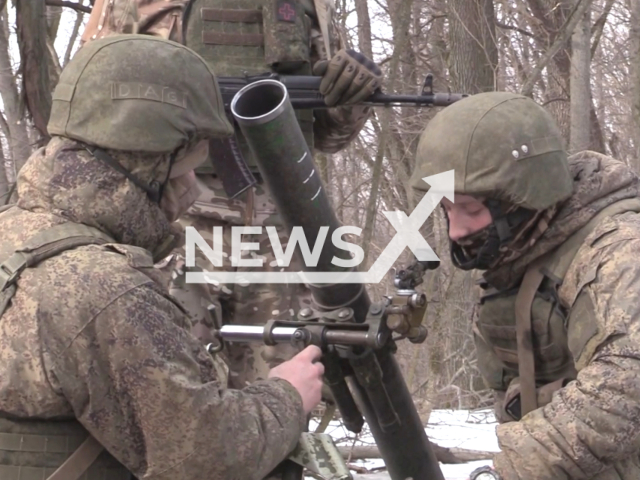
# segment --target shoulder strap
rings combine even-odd
[[[80,224],[72,223],[64,223],[40,232],[29,239],[18,249],[0,263],[0,317],[3,314],[15,292],[15,284],[25,268],[31,267],[66,250],[72,249],[82,245],[109,243],[114,242],[109,236],[95,228]]]
[[[94,462],[105,448],[90,434],[83,442],[67,459],[62,465],[49,476],[46,480],[78,480]]]
[[[314,4],[319,25],[323,40],[326,50],[327,60],[330,60],[334,52],[331,51],[331,45],[329,31],[333,13],[332,2],[329,0],[314,0]]]
[[[535,295],[542,282],[544,275],[541,270],[541,264],[539,260],[533,262],[528,268],[525,274],[516,298],[515,305],[517,347],[519,376],[520,380],[521,410],[523,416],[537,408],[537,396],[535,380],[535,364],[532,339],[531,309]]]

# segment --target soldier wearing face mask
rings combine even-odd
[[[323,368],[318,347],[311,347],[270,371],[268,378],[242,390],[227,390],[226,372],[189,331],[191,325],[185,312],[169,295],[153,260],[164,257],[176,242],[170,223],[187,210],[198,196],[193,170],[207,158],[209,139],[225,137],[233,131],[224,114],[216,77],[200,56],[180,44],[144,35],[125,35],[95,41],[81,49],[63,71],[54,93],[49,129],[51,141],[29,158],[18,178],[19,203],[0,214],[0,480],[48,479],[53,480],[129,480],[135,478],[184,480],[264,477],[293,450],[306,424],[306,416],[320,400]]]
[[[422,194],[429,188],[422,178],[455,169],[455,202],[444,199],[453,265],[464,270],[483,270],[481,301],[473,326],[479,368],[487,385],[495,391],[498,441],[502,450],[494,459],[495,473],[504,480],[630,480],[640,478],[640,320],[640,179],[626,164],[596,152],[584,151],[568,156],[558,127],[546,111],[529,98],[505,92],[477,94],[443,110],[429,123],[419,142],[415,169],[411,182],[416,192]]]

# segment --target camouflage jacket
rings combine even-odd
[[[306,422],[299,393],[286,381],[279,379],[262,380],[242,390],[228,390],[218,380],[212,358],[186,329],[189,324],[182,310],[165,294],[150,254],[169,232],[169,225],[157,205],[123,176],[92,158],[80,144],[54,136],[48,146],[34,153],[21,171],[18,181],[19,204],[0,214],[0,253],[4,258],[33,235],[52,226],[70,221],[96,227],[114,240],[111,244],[85,246],[64,252],[23,271],[13,301],[0,320],[0,415],[17,419],[76,419],[115,457],[137,477],[178,480],[197,479],[261,479],[293,449]],[[144,179],[158,162],[149,161],[135,167],[136,163],[112,152],[118,161]]]
[[[82,37],[82,43],[114,33],[134,33],[156,35],[176,41],[182,41],[182,12],[190,0],[96,0],[93,10]],[[315,121],[313,125],[314,147],[325,153],[334,153],[346,147],[358,134],[368,119],[371,112],[370,107],[358,106],[314,110]],[[317,13],[309,18],[311,25],[309,43],[310,41],[312,67],[315,62],[327,59],[327,54],[323,40]],[[332,37],[330,41],[334,52],[342,48],[343,41],[335,28],[331,28]],[[309,12],[316,10],[313,0],[305,0],[310,4],[305,10]],[[214,72],[216,72],[216,65],[212,65]],[[327,19],[331,23],[333,19]]]
[[[495,466],[505,480],[616,479],[632,480],[640,477],[640,358],[640,266],[637,261],[640,256],[640,214],[630,211],[604,218],[589,234],[579,248],[558,290],[559,303],[566,311],[567,345],[578,372],[576,380],[569,383],[554,394],[550,403],[530,413],[519,421],[499,425],[497,432],[502,452],[495,457]],[[519,259],[509,272],[491,272],[488,276],[496,282],[513,277],[511,273],[538,256],[554,249],[608,205],[632,200],[636,205],[640,189],[639,178],[623,164],[593,152],[584,152],[569,158],[574,177],[574,194],[564,205],[548,229],[528,254]]]

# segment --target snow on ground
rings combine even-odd
[[[496,424],[493,414],[488,410],[479,411],[455,410],[437,410],[432,412],[427,429],[427,434],[432,442],[444,447],[454,447],[474,450],[493,451],[499,451],[495,430]],[[325,432],[332,436],[336,444],[343,446],[358,445],[373,445],[375,442],[370,434],[361,435],[354,443],[352,435],[337,422],[332,422]],[[470,472],[483,465],[491,465],[491,460],[455,465],[440,465],[446,480],[466,480]],[[388,480],[390,476],[385,472],[366,474],[354,474],[354,480]],[[370,469],[385,466],[381,458],[363,461],[355,461],[351,463]],[[310,425],[310,431],[314,431],[316,424]],[[352,440],[346,441],[347,437]]]
[[[439,410],[432,413],[427,430],[427,434],[432,442],[444,447],[454,447],[474,450],[499,451],[495,429],[497,424],[492,412],[487,410],[478,412],[443,410]],[[457,465],[441,465],[446,480],[466,480],[470,472],[483,465],[492,465],[490,460]]]

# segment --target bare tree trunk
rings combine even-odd
[[[630,31],[629,33],[630,49],[630,74],[629,78],[632,95],[633,140],[635,148],[635,157],[630,165],[634,168],[636,172],[640,172],[640,0],[630,0],[631,6]]]
[[[449,13],[451,53],[449,59],[452,81],[454,91],[463,91],[467,93],[476,93],[495,90],[496,74],[498,58],[495,30],[494,8],[492,0],[449,0]]]
[[[369,199],[367,204],[362,246],[365,254],[362,264],[362,268],[366,269],[376,218],[383,162],[387,146],[388,137],[390,133],[392,108],[384,108],[381,117],[381,132],[372,175],[372,181]],[[400,60],[403,49],[407,46],[408,32],[410,21],[412,0],[400,0],[396,14],[396,21],[392,19],[393,29],[394,48],[390,63],[389,80],[387,88],[390,93],[395,92],[396,82],[398,77]]]
[[[606,123],[605,107],[604,78],[602,61],[603,57],[602,48],[598,45],[596,49],[592,47],[590,52],[591,60],[591,67],[594,71],[596,90],[591,95],[590,124],[591,122],[591,149],[599,153],[606,154],[606,150],[602,125]],[[600,22],[603,17],[602,15],[596,23]]]
[[[5,166],[5,156],[3,151],[0,146],[0,206],[4,205],[7,201],[7,197],[9,193],[9,180],[8,182]]]
[[[329,155],[319,151],[314,152],[314,157],[315,163],[318,167],[323,183],[324,182],[325,186],[328,185],[329,179],[329,174],[328,170],[329,168],[329,164],[328,159]]]
[[[528,0],[528,4],[535,18],[531,25],[537,35],[539,45],[542,50],[542,54],[529,74],[521,89],[523,95],[532,96],[535,86],[541,81],[543,70],[547,70],[546,79],[547,86],[544,96],[549,110],[554,117],[566,139],[570,139],[570,110],[571,44],[570,40],[575,29],[585,13],[590,7],[593,0],[548,0]]]
[[[358,42],[360,51],[369,58],[373,58],[372,45],[371,24],[367,0],[355,0],[356,13],[358,22]]]
[[[47,39],[47,29],[46,8],[44,0],[30,0],[16,2],[16,27],[21,60],[22,82],[22,93],[35,126],[43,138],[48,140],[48,133],[46,128],[51,109],[51,92],[54,84],[51,79],[51,67],[52,61]]]
[[[17,173],[25,163],[31,152],[31,148],[26,123],[22,117],[20,109],[20,99],[16,82],[16,78],[13,72],[9,51],[9,31],[6,7],[2,12],[2,16],[0,24],[0,94],[2,98],[4,113],[6,117],[7,139],[9,146],[9,156],[8,161],[12,163],[15,171]]]
[[[589,8],[578,23],[572,35],[572,52],[570,89],[571,111],[571,121],[569,150],[572,154],[590,148],[591,116],[590,65],[591,61],[590,50],[590,22],[591,16]]]
[[[78,11],[71,35],[63,59],[63,68],[70,61],[73,51],[75,45],[78,38],[79,32],[83,22],[84,17],[84,13],[82,11]],[[83,5],[85,0],[80,0],[80,5]]]
[[[46,6],[47,32],[49,39],[55,40],[58,30],[62,14],[62,6]]]

